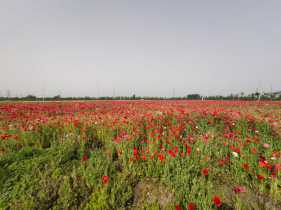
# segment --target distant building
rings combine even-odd
[[[276,91],[278,92],[273,92],[272,94],[274,98],[278,98],[281,97],[281,91]]]
[[[264,93],[263,95],[264,97],[271,98],[280,98],[281,96],[281,91],[276,91],[278,92]]]

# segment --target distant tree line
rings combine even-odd
[[[226,96],[219,95],[211,96],[203,96],[199,94],[189,94],[185,96],[181,97],[158,97],[140,96],[136,96],[135,94],[131,96],[116,96],[112,97],[110,96],[92,97],[88,96],[82,97],[63,97],[59,95],[58,95],[51,97],[38,97],[34,95],[29,95],[22,97],[14,97],[8,96],[4,97],[0,97],[0,101],[10,100],[15,101],[46,101],[79,100],[281,100],[281,90],[280,92],[270,93],[264,93],[262,94],[258,92],[253,93],[246,95],[243,92],[238,94],[230,94]]]
[[[203,96],[199,94],[189,94],[183,97],[162,97],[136,96],[135,94],[131,96],[117,96],[113,97],[109,96],[93,97],[88,96],[82,97],[62,97],[58,95],[51,97],[37,97],[34,95],[29,95],[22,97],[0,97],[0,101],[10,100],[15,101],[56,101],[79,100],[143,100],[197,100],[281,100],[281,93],[275,94],[261,94],[257,92],[256,93],[252,93],[248,95],[243,94],[245,93],[235,94],[230,94],[226,96],[217,95],[215,96]]]

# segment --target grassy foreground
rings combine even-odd
[[[178,209],[281,209],[281,123],[281,102],[228,102],[210,101],[206,102],[188,101],[96,101],[94,102],[6,103],[0,104],[0,209],[117,209]]]

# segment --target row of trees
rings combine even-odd
[[[199,94],[189,94],[185,96],[181,97],[146,97],[136,96],[135,94],[131,96],[118,96],[112,97],[108,96],[96,97],[88,97],[90,96],[82,97],[62,97],[59,95],[57,95],[53,97],[37,97],[33,95],[28,95],[24,97],[0,97],[0,100],[8,100],[29,101],[37,101],[70,100],[139,100],[143,99],[150,100],[187,100],[185,99],[192,100],[281,100],[281,94],[271,93],[273,94],[261,94],[258,92],[257,92],[246,95],[244,93],[236,94],[230,94],[226,96],[217,95],[215,96],[203,96]]]

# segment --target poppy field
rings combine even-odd
[[[265,101],[216,101],[168,100],[151,101],[147,100],[136,100],[132,101],[87,101],[55,102],[0,102],[0,209],[83,209],[87,210],[94,209],[100,210],[151,209],[191,210],[198,209],[281,209],[281,102]]]

